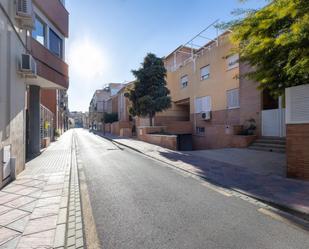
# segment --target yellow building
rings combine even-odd
[[[233,47],[229,39],[230,32],[225,32],[199,49],[195,49],[185,46],[179,47],[165,58],[165,64],[167,71],[167,85],[170,90],[173,103],[171,109],[157,115],[155,119],[155,125],[173,127],[173,129],[168,128],[170,132],[179,133],[193,133],[193,147],[196,149],[211,148],[234,147],[245,147],[253,140],[247,136],[236,136],[240,131],[242,125],[249,119],[254,119],[257,127],[256,134],[259,135],[260,129],[261,93],[256,88],[257,85],[239,77],[247,67],[239,65],[239,58],[238,54],[233,54]],[[245,106],[250,107],[249,110]]]

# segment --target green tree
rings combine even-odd
[[[106,113],[105,111],[104,116],[102,119],[102,122],[106,123],[110,123],[117,122],[118,120],[118,113]]]
[[[152,53],[148,53],[140,67],[138,70],[132,70],[133,75],[137,78],[134,84],[134,87],[127,92],[126,95],[132,103],[130,110],[131,115],[136,116],[141,116],[143,117],[148,116],[150,121],[150,125],[152,126],[152,120],[156,113],[163,111],[167,109],[171,106],[171,99],[169,95],[170,92],[166,86],[166,71],[163,60]]]
[[[277,96],[281,95],[286,87],[289,87],[309,83],[309,0],[271,0],[268,5],[261,9],[256,11],[252,10],[245,12],[244,10],[241,14],[245,13],[245,18],[232,21],[224,26],[229,26],[232,31],[231,40],[235,43],[240,56],[240,60],[244,62],[248,62],[254,70],[245,76],[258,82],[260,89],[267,89],[273,96]],[[237,11],[238,15],[242,11]]]

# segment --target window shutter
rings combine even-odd
[[[228,90],[227,93],[227,105],[228,109],[233,108],[238,108],[239,106],[239,90],[238,88],[236,89]]]
[[[201,74],[200,77],[201,75],[201,80],[207,79],[209,76],[210,66],[208,66],[210,65],[206,66],[202,68],[201,69]]]
[[[204,97],[196,98],[195,103],[195,113],[199,113],[204,112],[211,111],[211,96],[206,96]]]
[[[235,68],[239,66],[239,54],[235,54],[230,56],[227,58],[227,68],[228,70],[231,69]]]
[[[288,88],[286,90],[286,123],[289,124],[305,123],[309,123],[309,84],[305,84],[307,85],[302,85],[294,87]]]

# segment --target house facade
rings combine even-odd
[[[192,49],[183,45],[164,58],[167,71],[167,86],[170,90],[172,99],[172,108],[164,112],[157,114],[154,121],[156,126],[166,126],[168,131],[175,134],[192,134],[193,144],[194,149],[222,148],[227,147],[246,147],[255,139],[251,136],[243,136],[244,128],[249,124],[253,123],[256,128],[254,134],[258,136],[285,137],[284,110],[281,105],[281,99],[275,100],[268,94],[257,89],[258,84],[241,76],[251,70],[246,64],[240,63],[238,54],[233,53],[233,46],[229,39],[230,32],[225,32],[214,39],[199,49]],[[273,115],[278,116],[275,120],[271,118]]]
[[[116,104],[118,103],[117,96],[118,91],[123,87],[123,84],[119,83],[110,83],[103,88],[104,89],[96,90],[90,102],[89,109],[89,124],[91,129],[103,131],[103,121],[104,113],[108,113],[117,112],[117,106]]]
[[[43,139],[52,136],[55,114],[47,107],[42,104],[42,91],[46,89],[51,90],[65,90],[69,87],[68,66],[64,61],[65,55],[65,40],[68,36],[68,23],[69,15],[64,5],[64,1],[26,0],[22,1],[0,0],[0,7],[0,61],[0,155],[1,159],[0,188],[24,169],[26,157],[31,157],[39,154],[43,145]]]
[[[53,136],[62,134],[67,128],[68,124],[68,103],[66,90],[68,89],[69,85],[68,65],[65,61],[65,39],[68,38],[69,30],[69,14],[64,5],[64,1],[52,0],[54,1],[33,0],[33,5],[34,27],[29,38],[29,49],[33,58],[36,62],[37,68],[37,77],[26,80],[29,86],[27,102],[27,111],[29,115],[27,122],[29,129],[27,133],[28,154],[31,156],[37,154],[42,147],[46,147],[51,139],[53,141]],[[39,107],[37,101],[33,101],[33,98],[39,99]],[[37,125],[39,125],[39,132],[37,132]],[[39,140],[40,148],[37,144]],[[40,108],[40,114],[37,113]],[[37,120],[39,116],[39,123]]]

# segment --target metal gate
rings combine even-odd
[[[44,146],[43,138],[50,138],[52,141],[54,137],[54,115],[49,109],[42,105],[40,105],[40,136],[41,148],[45,147]]]
[[[281,137],[285,137],[286,135],[285,113],[285,109],[273,109],[271,110],[266,110],[262,111],[262,136]]]

